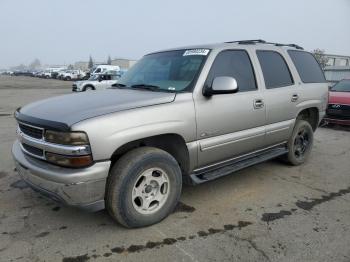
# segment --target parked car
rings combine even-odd
[[[183,182],[197,184],[209,181],[272,158],[283,157],[292,165],[300,165],[308,159],[313,145],[313,134],[325,113],[328,101],[328,87],[321,68],[312,54],[295,45],[270,44],[262,40],[241,41],[166,50],[146,55],[121,78],[113,89],[60,96],[40,101],[18,109],[15,114],[18,124],[18,140],[14,143],[12,151],[19,174],[34,189],[62,203],[92,210],[99,210],[106,207],[113,218],[126,227],[139,227],[151,225],[160,221],[173,211],[180,197]]]
[[[85,75],[85,73],[81,70],[66,70],[60,74],[60,78],[67,81],[74,80],[78,80],[82,79]]]
[[[13,74],[14,76],[14,72],[10,70],[8,70],[3,73],[3,74],[12,76]]]
[[[33,76],[32,72],[28,70],[17,70],[13,72],[13,75],[18,76]]]
[[[111,65],[100,65],[96,66],[96,67],[92,69],[91,75],[102,74],[103,74],[108,71],[120,71],[120,67],[119,66]]]
[[[58,74],[58,72],[62,71],[63,70],[67,70],[67,68],[63,67],[55,67],[51,68],[48,68],[43,71],[41,75],[41,77],[46,78],[56,78]]]
[[[339,82],[333,86],[330,90],[329,95],[329,103],[325,118],[323,119],[326,124],[332,123],[330,124],[350,125],[350,79],[344,79]]]
[[[68,69],[64,69],[62,70],[61,70],[52,74],[53,76],[56,75],[56,79],[64,80],[63,79],[62,77],[63,75],[67,70]]]
[[[51,72],[51,78],[56,79],[60,79],[60,74],[61,74],[66,71],[68,70],[66,69],[62,69],[58,71],[55,71]]]
[[[118,78],[119,80],[119,76],[116,72],[110,71],[112,72],[107,72],[104,74],[96,74],[91,76],[88,80],[74,82],[72,86],[72,91],[75,92],[89,91],[96,90],[101,90],[106,89],[112,87],[113,84],[117,83]]]

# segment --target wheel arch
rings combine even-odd
[[[86,84],[83,88],[84,91],[86,91],[86,88],[91,87],[93,91],[94,90],[97,89],[91,84]]]
[[[317,128],[319,123],[319,109],[316,107],[311,107],[309,108],[305,108],[299,111],[297,118],[297,120],[304,120],[310,123],[311,126],[314,132]]]
[[[131,150],[139,147],[146,146],[158,148],[163,150],[167,152],[175,158],[179,165],[183,174],[188,174],[190,167],[190,155],[184,139],[182,136],[174,133],[167,133],[169,134],[164,134],[148,137],[143,138],[131,141],[121,146],[114,151],[111,157],[111,163],[112,161],[111,167],[116,162],[117,162],[120,157]]]

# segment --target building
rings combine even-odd
[[[325,54],[325,56],[328,60],[325,68],[324,69],[325,76],[327,81],[333,85],[334,84],[343,79],[350,79],[350,56],[336,55]]]
[[[117,65],[123,70],[127,70],[138,61],[134,60],[119,58],[117,59],[113,59],[111,64],[113,65]],[[74,69],[78,69],[86,71],[87,69],[88,71],[89,62],[81,61],[79,61],[74,63]],[[102,65],[106,64],[106,62],[94,62],[94,65]]]
[[[137,62],[137,60],[133,60],[120,58],[115,58],[117,59],[113,59],[111,64],[113,65],[117,65],[122,69],[127,70]]]
[[[327,81],[331,83],[332,85],[343,79],[350,79],[350,66],[326,66],[324,69],[325,76]]]
[[[335,55],[325,54],[325,57],[328,59],[327,66],[350,66],[350,56]]]
[[[89,69],[88,67],[89,63],[90,62],[79,61],[77,62],[75,62],[74,67],[74,69],[78,69],[83,70],[85,71]]]

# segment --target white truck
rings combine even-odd
[[[41,76],[44,78],[52,78],[52,73],[54,73],[64,70],[68,69],[64,67],[55,67],[53,68],[47,68],[43,71]]]
[[[59,74],[61,80],[62,79],[67,81],[74,80],[79,80],[83,78],[86,74],[84,71],[80,70],[67,70]]]
[[[96,74],[91,76],[88,80],[82,81],[77,81],[73,83],[72,87],[72,91],[75,92],[80,92],[96,90],[101,90],[106,89],[112,87],[112,85],[117,83],[120,77],[117,73],[117,71],[108,71],[102,74]]]
[[[102,74],[108,71],[120,71],[120,67],[115,65],[98,65],[94,68],[93,69],[91,73],[91,76],[99,74]]]

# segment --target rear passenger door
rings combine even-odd
[[[266,145],[273,145],[286,141],[290,135],[294,125],[294,121],[297,111],[297,107],[296,105],[299,99],[298,90],[289,68],[283,55],[279,52],[272,50],[257,50],[256,53],[264,81],[265,89],[264,93],[266,110]]]

